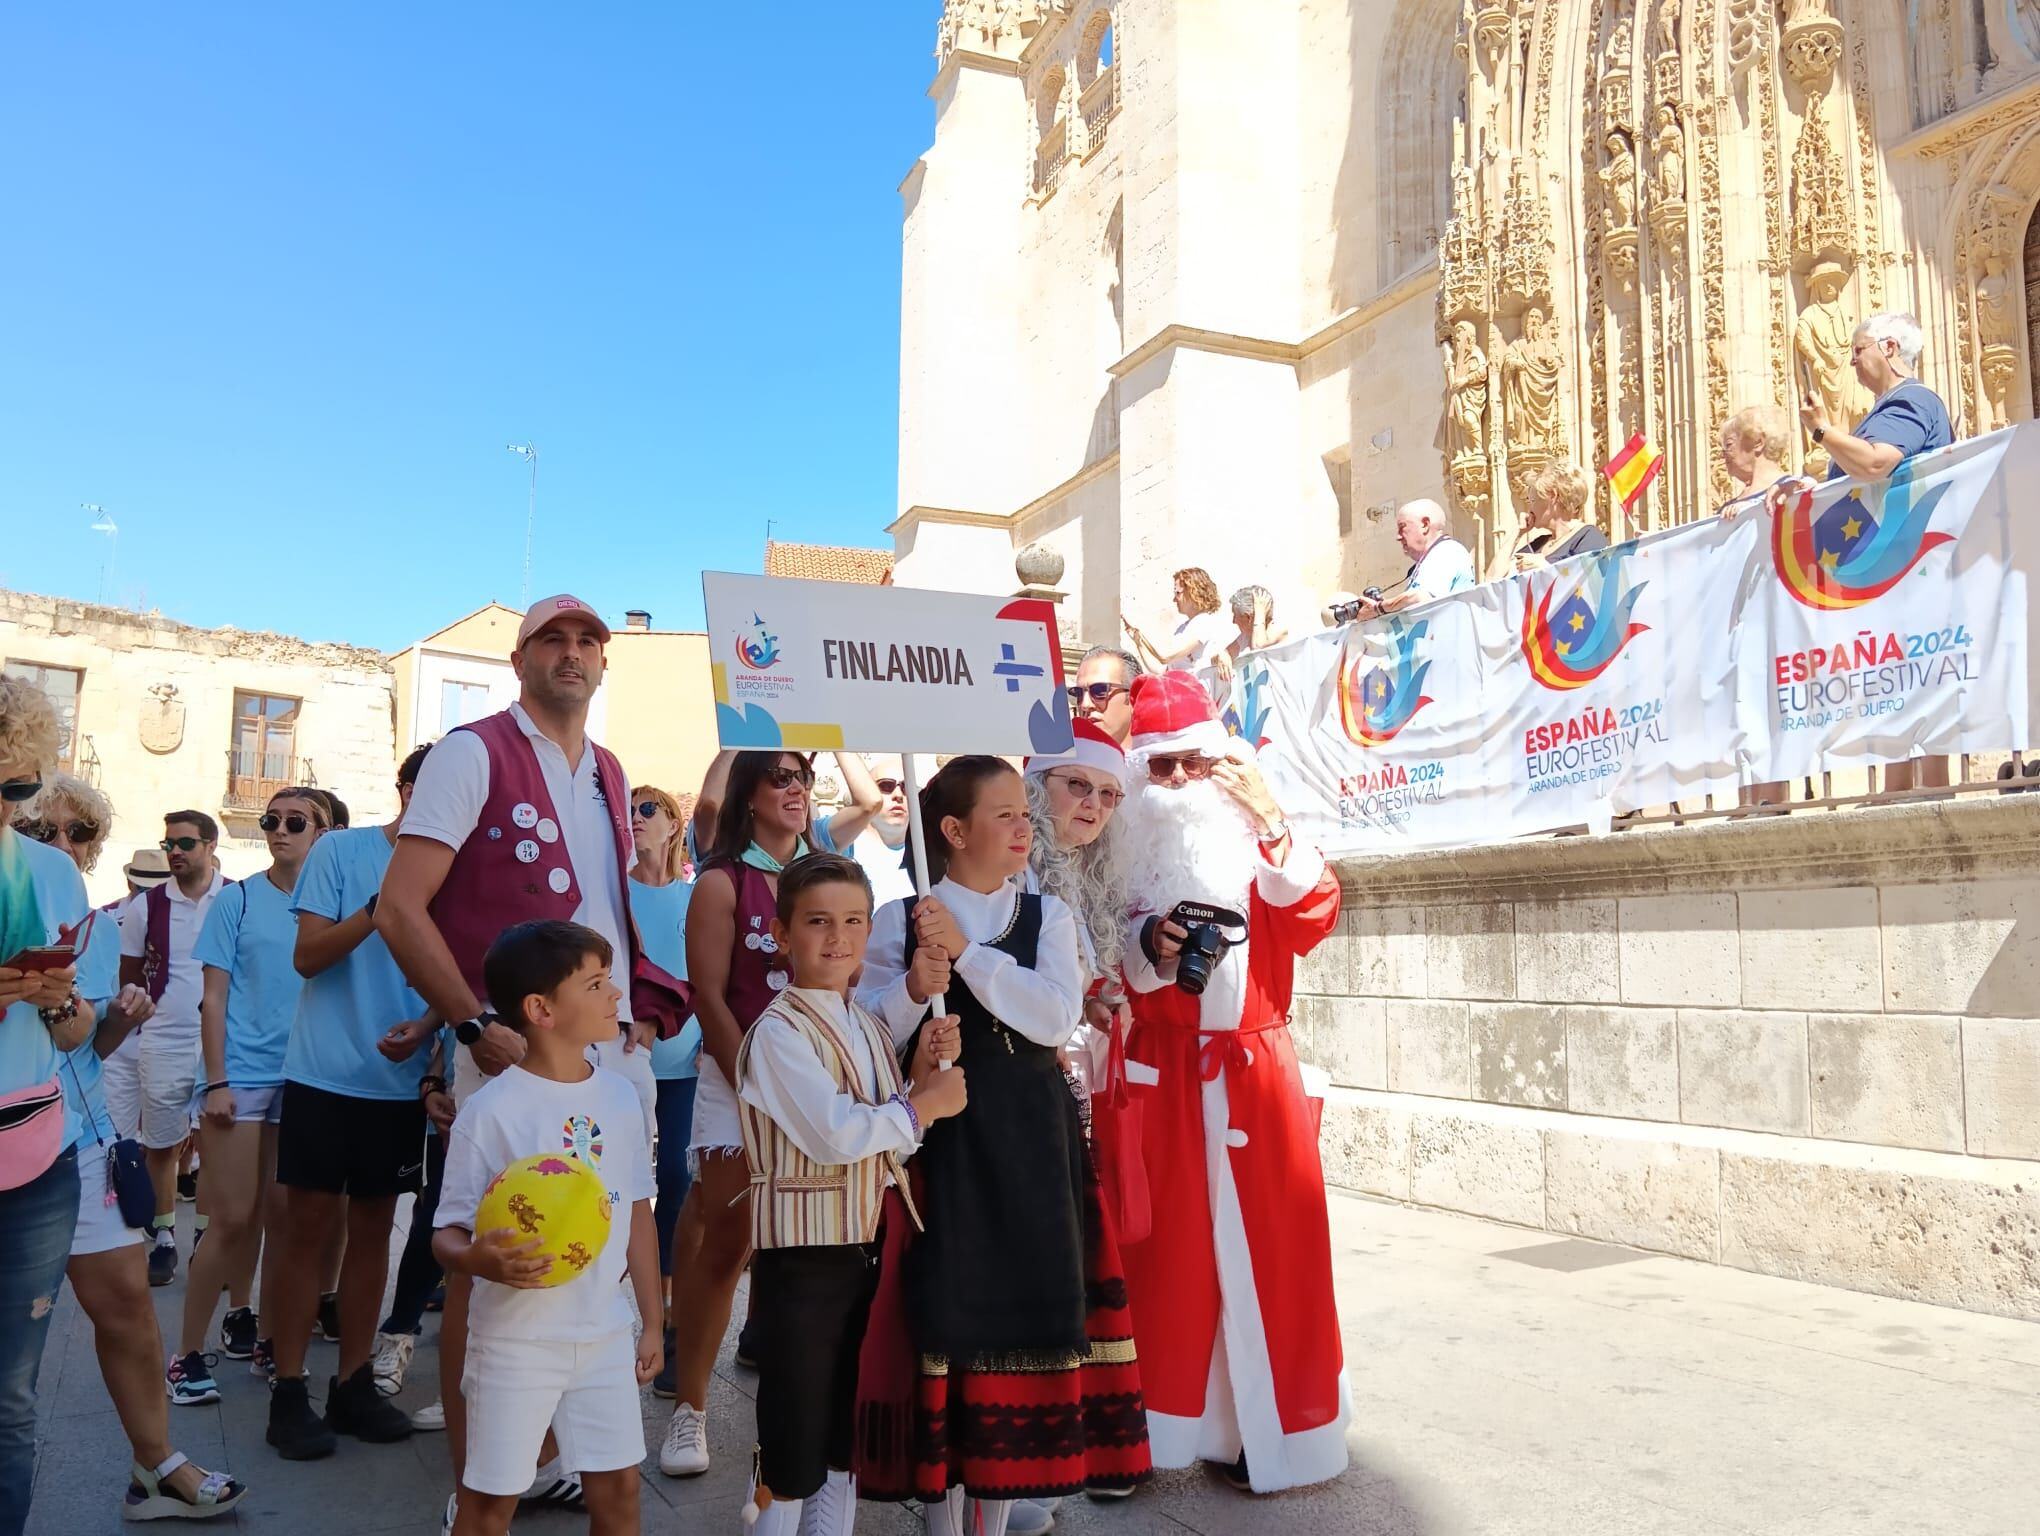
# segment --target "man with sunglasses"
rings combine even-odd
[[[1328,1217],[1314,1115],[1288,1028],[1294,963],[1328,935],[1339,917],[1339,885],[1319,850],[1296,840],[1244,743],[1227,736],[1201,683],[1185,672],[1137,680],[1132,697],[1133,796],[1121,811],[1130,848],[1129,897],[1135,914],[1123,961],[1134,1017],[1125,1052],[1126,1081],[1144,1086],[1138,1139],[1150,1193],[1151,1231],[1122,1250],[1155,1466],[1218,1462],[1236,1487],[1262,1492],[1326,1481],[1345,1470],[1348,1407],[1333,1289]]]
[[[1068,690],[1074,717],[1091,720],[1124,749],[1131,726],[1131,690],[1134,680],[1144,674],[1139,661],[1132,653],[1113,646],[1093,646],[1081,660],[1076,680]]]
[[[913,893],[913,876],[904,864],[909,815],[902,759],[889,756],[871,758],[843,751],[836,755],[852,797],[852,806],[818,822],[813,829],[813,844],[818,851],[840,853],[853,859],[864,870],[872,886],[874,909]],[[860,818],[860,800],[875,795],[878,807],[867,825],[842,845],[848,827]]]
[[[219,828],[206,812],[186,810],[167,814],[161,848],[167,857],[171,878],[130,903],[121,914],[121,984],[144,987],[156,1008],[140,1035],[140,1137],[157,1204],[149,1266],[150,1285],[165,1286],[174,1278],[178,1261],[174,1222],[179,1154],[190,1136],[191,1108],[201,1063],[202,967],[193,954],[204,923],[225,880],[215,860]]]

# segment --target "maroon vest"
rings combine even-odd
[[[482,964],[489,946],[507,928],[528,920],[571,920],[582,899],[582,888],[572,867],[557,806],[551,801],[536,751],[513,716],[506,711],[460,727],[480,737],[489,754],[488,792],[475,829],[459,849],[428,910],[470,989],[487,1006]],[[627,878],[632,851],[627,815],[628,782],[616,757],[592,740],[585,745],[595,754],[597,780],[607,803],[616,851],[618,909],[629,951],[622,972],[634,976],[640,948],[629,908]],[[549,822],[556,831],[552,841],[540,837],[540,826]]]
[[[776,897],[766,874],[746,862],[718,862],[707,867],[722,869],[732,881],[736,889],[735,934],[724,995],[730,1013],[747,1033],[781,990],[770,984],[774,970],[785,976],[785,963],[772,940],[771,926],[776,915]]]

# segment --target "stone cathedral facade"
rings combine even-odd
[[[1724,419],[1749,403],[1789,404],[1808,380],[1840,418],[1865,408],[1847,363],[1852,326],[1879,309],[1912,309],[1928,333],[1923,370],[1967,435],[2031,416],[2040,386],[2040,0],[1465,0],[946,0],[935,31],[933,144],[905,178],[898,578],[901,583],[1009,590],[1017,552],[1037,543],[1036,577],[1060,564],[1072,636],[1112,639],[1123,612],[1153,632],[1177,565],[1205,564],[1225,589],[1257,580],[1277,592],[1278,616],[1309,622],[1326,594],[1401,575],[1392,509],[1416,495],[1447,501],[1484,568],[1507,563],[1527,477],[1559,456],[1596,468],[1638,430],[1667,452],[1666,471],[1627,520],[1607,497],[1599,514],[1617,537],[1710,514],[1727,493],[1714,445]]]

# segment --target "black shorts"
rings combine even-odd
[[[426,1116],[422,1101],[369,1099],[342,1095],[291,1080],[284,1083],[278,1135],[276,1177],[280,1185],[365,1198],[391,1197],[421,1191],[425,1158]]]
[[[751,1281],[759,1339],[756,1408],[760,1482],[780,1499],[807,1498],[819,1490],[829,1469],[848,1470],[853,1444],[858,1358],[878,1278],[878,1246],[874,1244],[759,1249],[752,1258]]]

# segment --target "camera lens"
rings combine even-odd
[[[1216,930],[1207,924],[1190,925],[1179,956],[1176,985],[1189,996],[1200,996],[1205,991],[1210,979],[1213,961],[1219,951]]]

